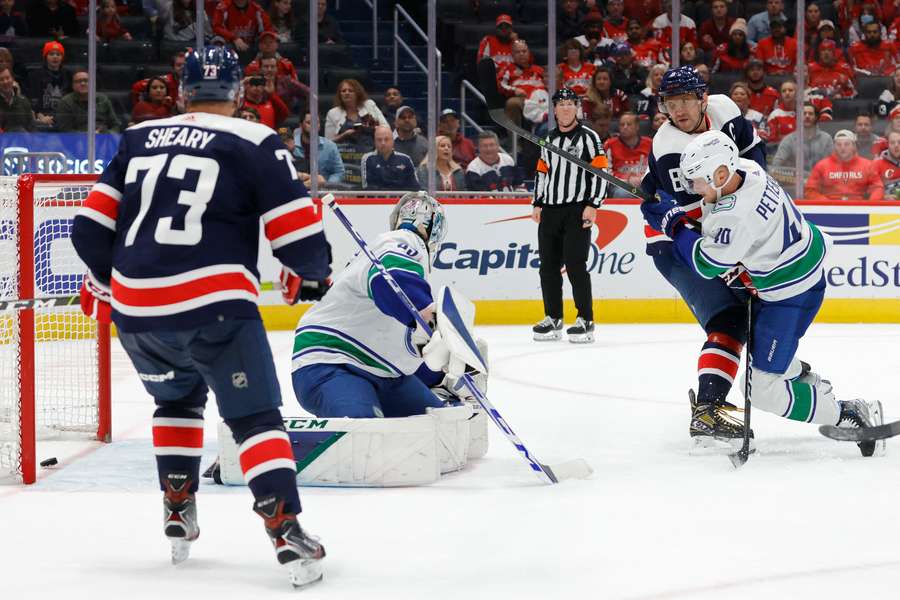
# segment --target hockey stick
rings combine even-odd
[[[48,298],[21,299],[13,300],[0,300],[0,312],[7,311],[12,311],[25,310],[37,308],[51,308],[78,305],[80,302],[80,295],[74,295],[72,296],[64,296]]]
[[[539,462],[526,447],[501,415],[474,383],[469,374],[464,374],[460,381],[474,396],[495,424],[526,460],[542,481],[555,484],[565,479],[587,477],[594,471],[584,459],[575,459],[552,466]],[[332,211],[380,274],[411,313],[428,336],[432,336],[432,330],[403,290],[368,246],[336,202],[333,195],[329,193],[321,199]]]
[[[753,324],[752,317],[753,298],[752,294],[748,300],[748,328],[747,333],[746,356],[745,398],[743,432],[743,441],[741,449],[737,452],[729,455],[729,459],[736,469],[742,467],[747,461],[750,455],[756,451],[750,448],[750,436],[751,428],[750,424],[751,408],[751,360],[752,338],[752,328]]]
[[[630,184],[585,161],[579,157],[550,143],[516,124],[508,118],[505,112],[505,100],[497,88],[496,67],[492,59],[481,60],[477,67],[479,85],[483,93],[490,117],[497,124],[540,147],[603,179],[637,198],[647,201],[654,199],[638,187]]]
[[[893,437],[900,434],[900,420],[885,424],[871,427],[853,428],[843,428],[832,425],[820,425],[819,432],[824,436],[837,441],[852,441],[856,442],[867,441],[875,441]]]

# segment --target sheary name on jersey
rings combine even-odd
[[[735,193],[723,197],[714,204],[704,204],[703,227],[705,234],[694,242],[689,258],[700,275],[709,279],[722,275],[741,263],[748,272],[761,299],[769,301],[783,300],[807,291],[820,281],[830,239],[813,224],[807,221],[778,183],[774,180],[754,161],[739,159],[738,169],[744,173],[744,182]]]
[[[147,134],[147,139],[143,146],[148,149],[176,146],[181,146],[196,149],[205,149],[208,144],[216,137],[215,133],[209,132],[194,128],[174,126],[176,127],[153,128]]]

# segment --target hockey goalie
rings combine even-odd
[[[469,336],[474,320],[474,305],[446,285],[435,298],[428,280],[434,254],[447,231],[443,206],[422,191],[404,194],[389,216],[389,231],[375,239],[371,248],[426,321],[435,323],[435,334],[429,339],[417,326],[414,316],[365,255],[360,252],[336,278],[327,295],[300,319],[295,334],[292,356],[292,384],[299,403],[312,417],[284,418],[294,450],[300,484],[343,486],[394,486],[427,484],[437,480],[441,474],[462,469],[469,459],[484,457],[488,444],[486,415],[459,379],[467,371],[483,393],[487,382],[487,366],[474,359],[461,339]],[[220,459],[222,483],[243,484],[240,450],[227,435],[220,435]],[[285,300],[291,303],[304,283],[288,272],[282,279]],[[443,318],[441,306],[452,305],[462,320]],[[476,340],[482,357],[488,356],[485,342]]]

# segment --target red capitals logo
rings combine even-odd
[[[627,225],[628,219],[626,215],[617,211],[602,209],[597,209],[596,214],[595,221],[598,231],[597,235],[594,241],[599,250],[602,250],[616,239],[623,232]],[[531,219],[531,215],[521,216],[491,221],[485,224],[494,224],[518,220],[526,220]]]

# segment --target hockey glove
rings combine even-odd
[[[331,279],[328,278],[322,281],[316,281],[304,280],[287,267],[283,267],[281,272],[280,279],[283,300],[286,304],[293,305],[300,301],[320,301],[331,286]]]
[[[80,292],[80,305],[84,314],[100,323],[108,324],[111,323],[111,295],[110,288],[96,280],[90,272],[85,274]]]
[[[685,224],[687,217],[686,213],[682,207],[678,205],[672,196],[664,192],[657,193],[658,201],[643,201],[640,206],[643,215],[648,224],[653,228],[666,234],[669,238],[673,238],[678,229]]]

